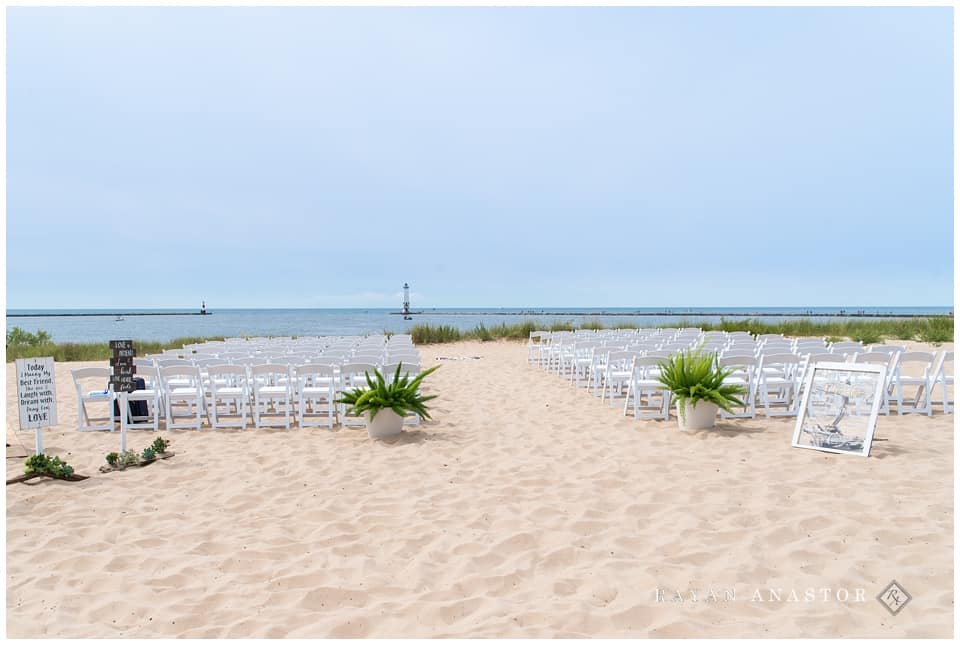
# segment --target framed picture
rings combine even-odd
[[[792,442],[793,447],[807,448],[836,453],[868,456],[875,429],[879,407],[882,401],[886,367],[882,365],[824,362],[818,362],[809,367],[805,380],[802,398]]]

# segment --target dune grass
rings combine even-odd
[[[722,319],[718,324],[691,320],[680,320],[671,327],[698,327],[706,331],[748,331],[753,334],[782,334],[786,336],[807,336],[824,337],[831,341],[850,339],[869,344],[881,343],[890,340],[916,340],[936,344],[954,341],[953,317],[939,316],[930,318],[912,318],[877,320],[839,320],[824,322],[816,322],[808,319],[790,320],[768,323],[755,319],[736,320]],[[539,321],[526,321],[520,323],[486,326],[482,323],[471,329],[462,331],[448,325],[415,324],[410,331],[415,344],[426,344],[473,340],[487,341],[500,339],[525,340],[531,331],[539,330],[554,331],[573,331],[577,328],[571,321],[559,321],[546,324]],[[587,320],[578,328],[596,330],[608,328],[601,321]],[[634,329],[640,327],[631,321],[609,326],[609,328]]]
[[[52,356],[56,362],[108,360],[113,354],[108,342],[96,343],[58,343],[51,341],[48,334],[42,331],[32,334],[15,327],[7,336],[6,361],[10,362],[16,359],[43,356]],[[222,341],[223,337],[183,337],[165,341],[146,341],[134,340],[134,347],[138,356],[153,353],[158,353],[166,349],[178,349],[187,344],[201,343],[207,341]]]
[[[816,322],[806,319],[764,323],[757,319],[732,320],[723,318],[718,324],[681,319],[672,327],[698,327],[704,330],[748,331],[754,334],[782,334],[786,336],[808,336],[825,337],[831,342],[844,339],[852,339],[868,344],[899,340],[917,340],[937,345],[954,340],[954,319],[948,315],[928,318],[911,318],[880,320],[843,320]],[[488,327],[482,323],[463,331],[450,325],[415,324],[409,331],[415,344],[433,344],[454,342],[462,340],[526,340],[534,330],[561,331],[573,331],[578,328],[570,321],[557,321],[547,324],[532,319],[512,324],[502,323]],[[108,343],[54,343],[47,332],[41,331],[34,334],[15,328],[7,333],[6,356],[7,363],[21,357],[53,356],[57,362],[106,360],[113,355]],[[224,337],[183,337],[165,341],[133,341],[138,356],[208,341],[222,341]],[[597,330],[607,328],[601,321],[587,320],[579,328]],[[634,329],[640,327],[635,323],[626,321],[610,327],[625,329]]]

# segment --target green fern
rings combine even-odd
[[[425,377],[438,369],[439,365],[427,369],[412,379],[406,374],[400,376],[402,363],[398,365],[392,382],[388,386],[381,371],[375,369],[373,379],[369,372],[365,372],[368,388],[357,388],[346,392],[335,402],[350,405],[350,413],[358,416],[369,411],[371,422],[380,410],[389,409],[402,417],[412,412],[425,419],[431,419],[425,403],[430,400],[435,399],[437,395],[423,396],[419,391],[419,386]]]
[[[678,402],[681,416],[683,416],[686,402],[694,405],[699,401],[706,401],[714,403],[726,412],[732,412],[732,405],[743,406],[744,402],[738,397],[746,393],[746,389],[740,384],[725,384],[724,380],[734,372],[734,368],[721,368],[718,363],[716,353],[703,353],[699,349],[680,352],[672,355],[667,359],[658,363],[660,370],[659,381],[669,389]]]

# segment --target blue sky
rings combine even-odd
[[[953,297],[953,37],[951,8],[73,8],[8,8],[7,21],[7,307],[194,307],[204,297],[210,307],[396,307],[403,282],[411,283],[416,306],[684,306],[951,305]]]

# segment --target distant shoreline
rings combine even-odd
[[[388,312],[393,315],[465,316],[620,316],[631,317],[640,316],[663,317],[784,317],[831,317],[854,318],[934,318],[947,316],[952,317],[954,313],[909,313],[855,312],[815,312],[811,311],[795,312],[742,312],[678,311],[665,310],[653,312],[611,312],[607,311],[585,312],[522,311],[518,312],[504,311],[461,312],[415,311],[408,312],[396,311]]]

